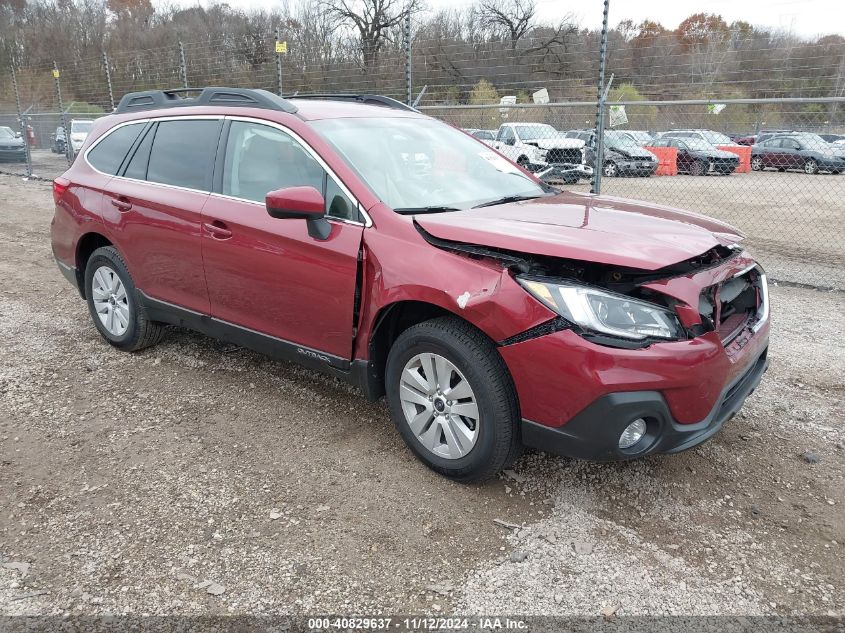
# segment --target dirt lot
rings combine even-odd
[[[48,184],[0,176],[0,336],[0,614],[383,612],[570,614],[845,614],[845,437],[842,376],[845,371],[845,294],[776,286],[771,369],[741,414],[710,442],[687,453],[616,465],[580,463],[535,453],[524,456],[509,475],[482,486],[460,486],[433,475],[413,459],[391,427],[384,402],[370,404],[336,381],[174,328],[160,346],[130,356],[107,347],[90,324],[86,308],[52,262],[48,233],[52,202]]]

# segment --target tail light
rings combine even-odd
[[[61,177],[58,177],[53,182],[53,192],[54,200],[57,205],[70,185],[70,181]]]

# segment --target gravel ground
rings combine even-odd
[[[384,402],[369,403],[337,381],[175,328],[158,347],[130,356],[107,347],[90,324],[86,307],[58,272],[50,254],[48,227],[52,212],[49,185],[0,175],[0,336],[0,614],[421,612],[598,615],[663,614],[844,614],[845,476],[842,379],[845,363],[845,294],[790,287],[772,288],[774,310],[772,368],[741,414],[710,442],[687,453],[624,464],[589,464],[531,453],[500,479],[481,486],[461,486],[435,476],[413,459],[391,427]]]

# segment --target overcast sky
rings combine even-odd
[[[646,18],[655,19],[672,30],[686,17],[696,12],[703,11],[721,14],[726,21],[744,20],[753,24],[786,30],[805,36],[834,33],[845,35],[845,0],[610,0],[610,22],[612,26],[627,18],[637,22]],[[536,0],[539,17],[545,21],[555,22],[568,13],[573,13],[582,27],[597,27],[601,24],[603,0]],[[231,6],[250,8],[269,8],[281,4],[273,0],[228,0]],[[472,0],[425,0],[428,7],[435,10],[441,8],[471,5]],[[215,0],[174,0],[178,5],[212,4]]]

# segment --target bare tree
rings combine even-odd
[[[360,47],[364,67],[370,69],[376,64],[379,54],[389,40],[391,29],[399,25],[408,11],[415,12],[419,6],[419,0],[324,0],[321,5],[337,23],[355,28],[360,41]]]
[[[535,0],[482,0],[479,5],[479,12],[482,26],[490,29],[510,41],[511,50],[515,52],[518,41],[532,29],[536,10]]]

